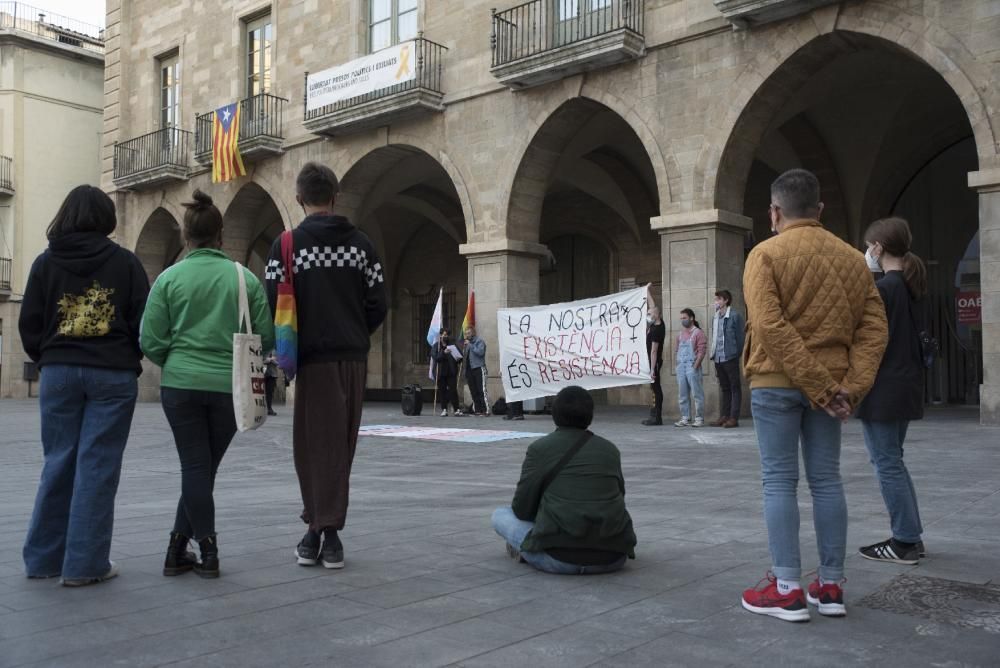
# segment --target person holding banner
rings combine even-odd
[[[631,518],[625,506],[625,488],[619,449],[609,441],[589,431],[594,411],[593,399],[588,391],[578,386],[568,386],[559,391],[553,402],[552,415],[557,430],[528,446],[511,506],[498,508],[492,515],[492,527],[506,542],[507,555],[544,572],[559,574],[596,574],[620,570],[628,558],[635,558],[634,548],[637,542]]]
[[[678,397],[681,419],[674,423],[676,427],[704,427],[704,391],[701,365],[706,355],[707,345],[706,335],[701,329],[692,309],[686,308],[680,312],[681,331],[677,335],[675,346],[676,371],[679,393]],[[691,404],[691,396],[694,401],[694,416],[692,421]]]
[[[463,363],[465,370],[465,377],[473,397],[474,414],[478,416],[488,416],[488,393],[486,385],[487,376],[486,359],[486,343],[476,335],[476,328],[470,325],[464,332],[465,337],[463,350],[464,358]]]
[[[453,408],[453,415],[458,416],[463,415],[459,402],[457,390],[458,367],[456,357],[457,349],[450,340],[450,330],[442,327],[437,341],[432,348],[432,354],[437,386],[437,393],[440,399],[441,410],[441,417],[447,417],[449,403]]]
[[[649,315],[647,319],[646,343],[652,379],[651,386],[654,396],[654,405],[648,418],[641,423],[647,426],[655,426],[662,425],[662,415],[663,393],[661,383],[662,354],[665,341],[666,329],[658,307],[652,306],[649,311]]]

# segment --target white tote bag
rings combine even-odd
[[[263,359],[261,337],[253,333],[248,300],[246,281],[242,266],[238,263],[234,263],[238,275],[239,293],[239,324],[233,336],[232,393],[237,428],[242,432],[258,428],[265,422],[267,411],[265,395],[265,365]]]

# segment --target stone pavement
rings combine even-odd
[[[23,577],[20,553],[41,463],[36,403],[0,401],[0,542],[8,547],[0,556],[0,666],[471,666],[865,665],[998,665],[1000,654],[1000,430],[979,427],[975,411],[938,411],[911,429],[907,456],[920,497],[929,556],[916,568],[866,562],[853,552],[857,546],[886,538],[888,521],[855,423],[846,429],[843,465],[850,515],[847,597],[849,617],[796,625],[743,612],[739,592],[758,581],[768,568],[757,454],[752,430],[687,430],[637,427],[641,410],[602,408],[593,428],[622,448],[628,503],[639,539],[636,558],[619,574],[585,577],[543,575],[510,561],[489,526],[490,511],[510,500],[527,440],[482,444],[363,438],[354,464],[352,507],[344,533],[348,568],[340,572],[296,566],[291,551],[302,533],[290,445],[290,412],[285,408],[259,432],[237,436],[221,468],[216,497],[223,576],[216,581],[161,577],[162,557],[180,484],[175,450],[161,410],[156,404],[139,405],[124,463],[112,556],[122,567],[122,576],[106,584],[73,590]],[[364,423],[549,430],[547,415],[512,424],[494,419],[405,418],[393,404],[371,404]],[[806,493],[802,529],[804,567],[816,566]]]

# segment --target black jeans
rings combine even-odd
[[[268,411],[272,411],[273,399],[276,387],[277,378],[272,376],[265,376],[265,390],[266,402]]]
[[[662,417],[663,393],[661,383],[661,377],[662,361],[656,361],[654,368],[655,376],[652,381],[651,386],[654,396],[654,406],[651,412],[651,417],[661,419]]]
[[[213,493],[216,474],[225,453],[237,430],[231,393],[223,393],[162,387],[161,398],[164,411],[173,433],[181,465],[182,491],[176,514],[174,531],[189,538],[200,539],[215,534],[215,510]]]
[[[742,388],[740,374],[740,362],[738,358],[720,363],[716,363],[715,366],[720,388],[720,417],[728,417],[739,420],[742,401]]]
[[[438,395],[439,404],[442,410],[447,410],[450,403],[456,412],[460,407],[457,390],[457,376],[451,375],[452,376],[439,377],[437,381]]]

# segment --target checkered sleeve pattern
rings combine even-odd
[[[370,265],[367,252],[355,246],[321,247],[313,246],[297,250],[294,262],[294,270],[296,274],[316,268],[347,267],[356,269],[362,273],[369,288],[378,283],[385,282],[381,265],[378,261]],[[275,271],[282,272],[280,265]],[[268,271],[272,270],[269,265]]]
[[[270,259],[265,269],[265,280],[270,281],[282,282],[284,279],[284,268],[280,259]]]

